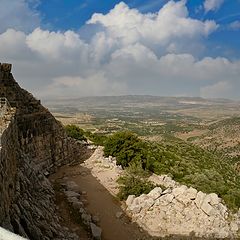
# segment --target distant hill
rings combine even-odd
[[[190,138],[189,140],[198,145],[204,148],[206,148],[214,151],[215,150],[221,151],[223,153],[227,155],[234,156],[240,156],[240,117],[233,117],[231,118],[225,119],[214,123],[210,125],[209,125],[207,133],[202,135],[198,137]]]

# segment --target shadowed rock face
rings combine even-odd
[[[1,136],[0,165],[0,226],[31,239],[74,239],[74,237],[63,231],[55,214],[54,199],[54,192],[50,183],[44,175],[47,172],[54,172],[58,167],[70,162],[81,160],[81,154],[82,145],[67,137],[61,124],[51,115],[49,111],[45,108],[29,93],[21,88],[14,79],[11,73],[11,65],[7,64],[0,64],[0,98],[3,97],[7,98],[10,104],[16,110],[9,113],[11,115],[7,127]]]

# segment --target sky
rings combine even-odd
[[[143,94],[144,95],[173,96],[198,96],[206,98],[228,98],[240,100],[240,0],[128,0],[124,1],[114,0],[10,0],[0,0],[0,62],[9,62],[13,64],[13,74],[20,85],[30,91],[38,98],[48,99],[57,98],[74,98],[86,96]]]

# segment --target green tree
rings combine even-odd
[[[85,141],[87,140],[85,136],[84,135],[84,130],[80,128],[75,125],[68,125],[64,127],[66,128],[65,129],[66,131],[68,136],[81,141],[83,140]]]
[[[136,162],[140,162],[144,169],[144,167],[146,160],[146,155],[144,149],[144,142],[131,132],[127,131],[123,132],[118,132],[109,137],[106,141],[105,144],[104,152],[105,156],[111,156],[109,155],[116,157],[117,161],[117,164],[122,166],[123,168],[128,167],[130,162],[134,161]]]

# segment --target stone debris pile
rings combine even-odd
[[[87,192],[80,192],[79,190],[79,186],[73,181],[67,181],[61,184],[65,189],[64,193],[66,197],[68,202],[71,206],[76,212],[80,216],[81,220],[85,226],[89,229],[94,240],[101,240],[102,230],[98,225],[100,220],[98,216],[94,216],[89,213],[88,212],[86,208],[87,203],[86,196]]]
[[[91,173],[111,194],[115,196],[118,192],[119,191],[118,187],[117,180],[123,172],[122,167],[117,165],[116,162],[116,158],[111,156],[107,157],[104,157],[103,147],[102,146],[98,146],[95,150],[91,157],[82,164],[81,165],[86,168],[91,169]]]
[[[126,211],[132,218],[136,222],[153,236],[161,236],[159,237],[179,235],[213,238],[226,238],[235,239],[240,228],[240,221],[239,214],[231,214],[216,193],[206,194],[191,187],[189,189],[186,185],[181,185],[173,181],[170,177],[164,176],[158,176],[157,175],[150,177],[151,180],[155,179],[155,182],[161,183],[163,187],[155,187],[150,193],[135,197],[134,195],[130,195],[126,201]]]

